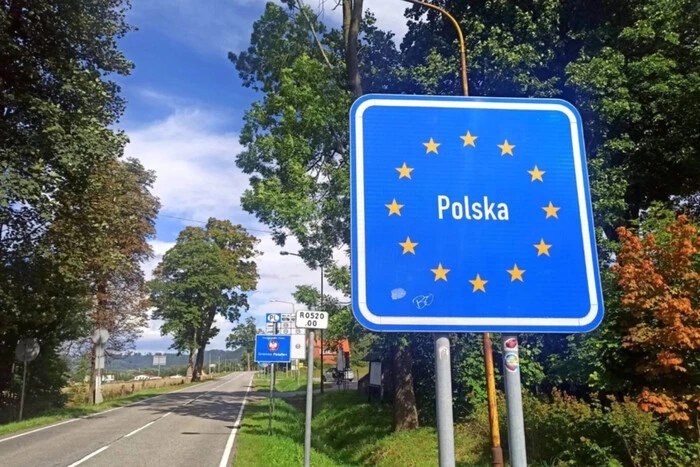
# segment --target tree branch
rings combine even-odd
[[[333,68],[328,58],[312,23],[305,10],[305,6],[302,0],[297,0],[298,5],[301,12],[308,23],[314,37],[316,43],[328,67]]]

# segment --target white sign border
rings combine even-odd
[[[589,230],[591,223],[588,212],[578,129],[578,121],[576,115],[566,105],[551,103],[502,102],[491,102],[463,100],[369,99],[359,104],[355,113],[355,144],[356,162],[354,187],[356,191],[356,220],[357,249],[358,307],[364,318],[370,323],[382,326],[399,325],[438,326],[504,326],[585,327],[597,318],[599,307],[595,278],[596,273]],[[366,110],[374,106],[397,107],[463,108],[482,109],[556,111],[565,114],[570,121],[576,184],[581,224],[586,273],[590,303],[590,308],[587,314],[581,318],[469,317],[447,317],[379,316],[372,313],[367,304],[365,229],[364,166],[363,115]]]

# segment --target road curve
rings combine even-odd
[[[58,466],[62,467],[121,466],[220,466],[230,465],[229,457],[245,399],[252,382],[253,372],[238,372],[220,379],[150,398],[140,402],[87,417],[69,420],[46,427],[0,438],[0,463],[4,466],[29,467]]]

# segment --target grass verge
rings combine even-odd
[[[287,374],[283,372],[277,372],[276,376],[275,391],[284,392],[305,391],[307,382],[306,373],[300,376],[299,382],[298,384],[295,373],[291,372]],[[255,390],[257,392],[269,393],[270,387],[270,379],[269,375],[256,374],[256,376],[254,380]],[[314,381],[314,389],[319,389],[320,379]],[[320,378],[320,372],[316,369],[313,377]]]
[[[434,428],[428,427],[401,433],[394,433],[390,406],[382,404],[369,404],[362,395],[355,391],[333,391],[316,397],[312,433],[312,464],[325,467],[370,465],[383,467],[406,466],[433,466],[438,464],[437,436]],[[304,427],[303,397],[286,400],[276,399],[272,435],[267,435],[268,419],[268,400],[256,402],[246,407],[238,442],[235,465],[292,467],[302,464]],[[483,433],[478,426],[468,424],[455,427],[455,447],[457,466],[489,466],[488,433]]]
[[[158,395],[171,392],[202,383],[196,382],[182,385],[164,387],[144,390],[121,398],[117,398],[106,401],[98,405],[81,405],[50,411],[43,415],[26,419],[21,421],[8,423],[0,426],[0,436],[6,435],[59,422],[68,419],[82,417],[143,400]]]

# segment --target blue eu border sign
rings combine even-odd
[[[259,363],[286,363],[291,361],[290,355],[291,351],[291,335],[257,335],[255,345],[255,361]]]
[[[593,330],[603,318],[603,305],[598,268],[581,119],[575,108],[562,100],[367,95],[356,101],[351,110],[352,238],[353,310],[358,321],[369,329],[378,331],[491,332],[583,332]]]

